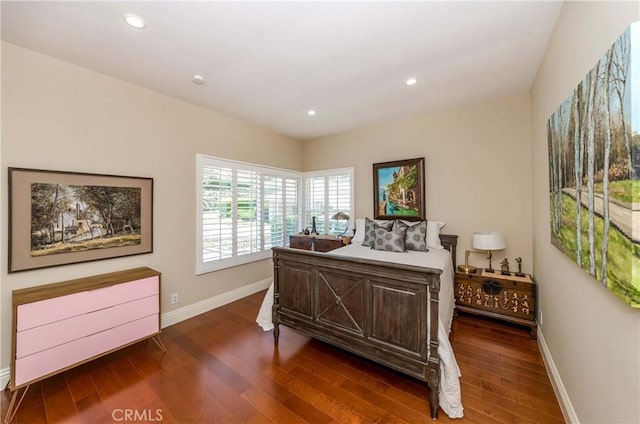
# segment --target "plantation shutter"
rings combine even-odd
[[[233,224],[232,220],[233,190],[233,169],[213,166],[204,166],[202,170],[202,199],[201,203],[202,213],[202,261],[207,262],[230,258],[233,254]]]
[[[353,168],[349,168],[309,173],[305,174],[306,187],[305,194],[305,205],[306,211],[304,215],[306,220],[305,226],[311,230],[313,216],[316,216],[316,229],[319,234],[337,235],[343,232],[347,223],[343,221],[337,221],[330,218],[337,212],[344,212],[352,217],[349,225],[353,225],[353,178]]]
[[[325,206],[326,192],[325,194],[326,177],[322,176],[316,177],[307,177],[306,182],[306,226],[311,232],[313,219],[315,216],[316,222],[316,231],[320,234],[324,234]]]
[[[289,236],[298,233],[302,228],[302,217],[300,212],[301,204],[300,199],[301,195],[300,190],[300,178],[285,178],[284,199],[285,221],[286,231],[284,245],[289,245]]]
[[[271,257],[271,248],[288,244],[289,235],[298,233],[301,224],[300,203],[300,190],[301,174],[296,172],[198,155],[197,159],[198,175],[198,228],[196,273],[202,273]]]
[[[236,206],[237,238],[236,243],[238,255],[244,255],[259,252],[261,248],[260,223],[259,221],[260,211],[260,178],[258,172],[249,171],[241,169],[237,171],[237,177],[236,188],[237,186]]]
[[[347,223],[343,221],[332,220],[331,217],[338,212],[346,212],[351,216],[352,205],[351,204],[351,175],[336,175],[328,177],[327,202],[327,216],[329,220],[329,234],[339,234],[343,232]]]
[[[265,250],[274,246],[279,246],[283,245],[284,237],[284,208],[285,204],[284,193],[284,181],[282,178],[270,176],[264,176],[264,197],[263,208],[264,212],[263,229],[264,244]]]

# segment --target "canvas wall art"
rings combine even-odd
[[[409,220],[425,220],[424,177],[424,158],[410,159],[373,164],[374,200],[374,219],[388,219],[401,218]]]
[[[10,203],[9,208],[9,272],[10,272],[152,252],[152,206],[153,180],[149,178],[104,175],[16,168],[9,168]]]
[[[586,272],[633,307],[640,308],[640,135],[638,131],[640,127],[640,22],[629,26],[600,59],[547,121],[549,160],[551,242]]]

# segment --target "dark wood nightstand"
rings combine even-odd
[[[321,252],[327,252],[343,246],[342,239],[331,236],[323,235],[308,235],[298,234],[290,236],[290,247],[305,250],[313,250]]]
[[[478,270],[475,274],[455,273],[454,290],[457,311],[490,317],[529,327],[532,339],[537,339],[536,306],[536,284],[528,273],[523,277],[516,276],[512,273],[508,275],[502,275],[499,270],[494,273],[489,273],[483,270]]]

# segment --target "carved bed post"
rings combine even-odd
[[[280,306],[279,301],[280,294],[279,293],[279,280],[280,276],[279,267],[279,260],[277,256],[276,251],[273,251],[274,271],[274,298],[272,308],[272,322],[274,326],[273,331],[274,340],[274,344],[277,348],[279,337],[279,318],[278,314]]]
[[[437,420],[437,416],[439,404],[440,363],[438,351],[438,345],[439,301],[440,280],[439,275],[429,276],[430,313],[429,328],[429,342],[428,371],[427,379],[430,390],[430,400],[431,416],[433,420]]]

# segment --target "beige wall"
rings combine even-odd
[[[579,420],[584,423],[640,423],[640,311],[631,308],[585,273],[550,243],[548,163],[546,124],[548,118],[628,25],[639,17],[637,2],[566,2],[563,8],[531,91],[532,101],[533,234],[534,246],[534,270],[539,286],[539,305],[543,312],[542,332]]]
[[[355,209],[357,217],[371,217],[373,212],[372,163],[425,156],[426,180],[426,218],[448,222],[443,232],[459,235],[458,263],[464,262],[464,250],[470,248],[472,231],[491,229],[502,231],[506,239],[507,249],[495,253],[493,263],[495,269],[504,257],[508,258],[512,270],[516,269],[515,257],[522,256],[524,272],[532,272],[531,218],[530,123],[529,95],[525,93],[516,96],[429,115],[400,120],[369,128],[306,142],[304,146],[304,170],[311,170],[355,166]],[[488,264],[484,254],[472,254],[469,262],[480,267]]]
[[[11,290],[52,282],[140,266],[148,266],[163,272],[163,313],[271,277],[271,261],[267,260],[195,277],[195,154],[200,153],[301,171],[302,146],[300,142],[98,73],[3,42],[2,50],[2,203],[8,198],[6,177],[7,167],[20,167],[154,177],[154,253],[18,273],[7,274],[6,256],[1,257],[2,306],[1,327],[2,357],[0,369],[9,366],[11,314]],[[1,246],[7,246],[7,206],[2,209]],[[175,292],[181,297],[178,305],[170,305],[169,295]],[[184,84],[192,84],[187,77]]]

